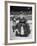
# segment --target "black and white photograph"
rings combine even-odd
[[[22,40],[21,39],[26,39],[28,37],[32,38],[31,34],[32,28],[32,7],[24,6],[26,7],[20,6],[10,6],[10,38],[11,40],[15,39],[13,40],[18,39]],[[24,37],[25,38],[23,38],[23,37]],[[22,37],[22,38],[21,38],[21,37]]]
[[[14,2],[12,3],[8,3],[7,9],[8,15],[7,13],[8,19],[8,43],[26,43],[30,42],[28,43],[35,42],[35,15],[36,17],[35,12],[35,3],[30,3],[32,4],[26,3],[20,3],[22,2],[18,3]]]

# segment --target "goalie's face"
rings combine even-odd
[[[24,16],[22,15],[20,15],[20,19],[23,19]]]

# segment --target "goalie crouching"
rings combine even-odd
[[[13,32],[17,33],[16,34],[16,36],[25,37],[27,37],[30,33],[30,29],[29,24],[28,24],[26,19],[23,17],[24,18],[20,18],[16,20],[16,24],[17,25],[13,26]],[[17,23],[17,21],[18,21],[18,22]]]

